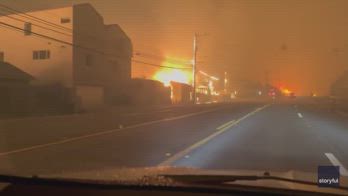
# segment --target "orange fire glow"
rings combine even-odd
[[[281,87],[280,88],[281,92],[285,95],[289,95],[293,92],[287,88]]]
[[[182,83],[189,84],[192,82],[192,75],[191,70],[182,69],[162,68],[161,68],[153,75],[152,79],[155,80],[162,82],[165,86],[169,86],[171,81],[178,82]],[[163,62],[163,66],[173,67],[177,67],[179,68],[183,66],[176,65],[172,63],[165,62],[164,64]]]

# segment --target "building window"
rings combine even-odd
[[[32,31],[32,24],[28,22],[25,22],[24,25],[24,35],[29,36],[27,35],[31,35]]]
[[[61,24],[70,23],[70,18],[66,18],[68,17],[64,18],[61,18]]]
[[[88,66],[88,67],[93,65],[93,56],[91,54],[87,54],[86,57],[86,66]]]
[[[4,62],[4,52],[0,52],[0,62]]]
[[[50,57],[50,51],[48,50],[39,50],[37,51],[33,51],[33,58],[34,60],[38,60],[49,59]]]
[[[35,60],[39,59],[39,52],[37,51],[33,51],[33,59]]]

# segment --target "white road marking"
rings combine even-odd
[[[325,153],[326,156],[334,166],[339,166],[340,172],[341,175],[344,176],[348,176],[348,171],[338,159],[331,153]]]
[[[232,120],[222,125],[217,128],[218,130],[228,126],[229,125],[235,122],[235,120]]]
[[[299,118],[303,118],[303,115],[301,113],[297,113]]]
[[[171,153],[166,153],[165,156],[171,156]]]
[[[185,158],[187,159],[191,156],[188,155],[186,155]]]
[[[175,154],[169,158],[158,165],[159,166],[169,166],[174,162],[184,157],[186,158],[187,154],[190,154],[190,152],[199,147],[203,145],[215,137],[219,135],[227,130],[240,122],[245,119],[269,106],[271,104],[267,104],[262,107],[258,108],[242,117],[235,121],[234,121],[221,129],[220,130],[215,132],[207,137],[197,142],[185,149]]]
[[[129,127],[124,127],[121,129],[115,129],[104,131],[99,132],[76,137],[74,137],[57,141],[44,144],[35,145],[23,148],[13,150],[5,152],[0,152],[0,156],[4,156],[12,154],[24,152],[55,145],[57,145],[89,138],[105,135],[120,131],[121,130],[131,129],[154,124],[163,122],[176,120],[198,115],[215,111],[225,108],[220,108],[209,109],[211,110],[206,110],[198,112],[191,113],[179,116],[168,118],[156,120],[128,126]]]

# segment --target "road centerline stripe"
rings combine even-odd
[[[228,125],[215,132],[203,139],[197,142],[185,149],[175,154],[166,160],[160,163],[158,166],[169,166],[174,162],[186,156],[192,151],[197,148],[203,145],[215,137],[219,135],[227,130],[240,122],[245,119],[253,115],[269,106],[271,104],[267,104],[262,107],[258,108],[242,117],[237,120],[232,122],[230,121]],[[228,123],[223,124],[224,125]],[[218,126],[221,127],[223,126]]]
[[[340,174],[343,176],[348,176],[348,171],[338,159],[331,153],[325,153],[326,156],[334,166],[339,166]]]
[[[230,121],[227,122],[227,123],[220,125],[222,126],[217,127],[218,130],[228,126],[231,124],[232,124],[236,121],[234,119]]]
[[[301,113],[297,113],[299,118],[303,118],[303,115]]]

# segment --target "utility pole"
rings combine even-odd
[[[194,34],[193,45],[193,59],[192,61],[193,65],[192,69],[193,79],[193,102],[195,105],[197,101],[196,88],[196,83],[197,77],[196,79],[197,71],[197,58],[196,60],[197,56],[197,33]]]

